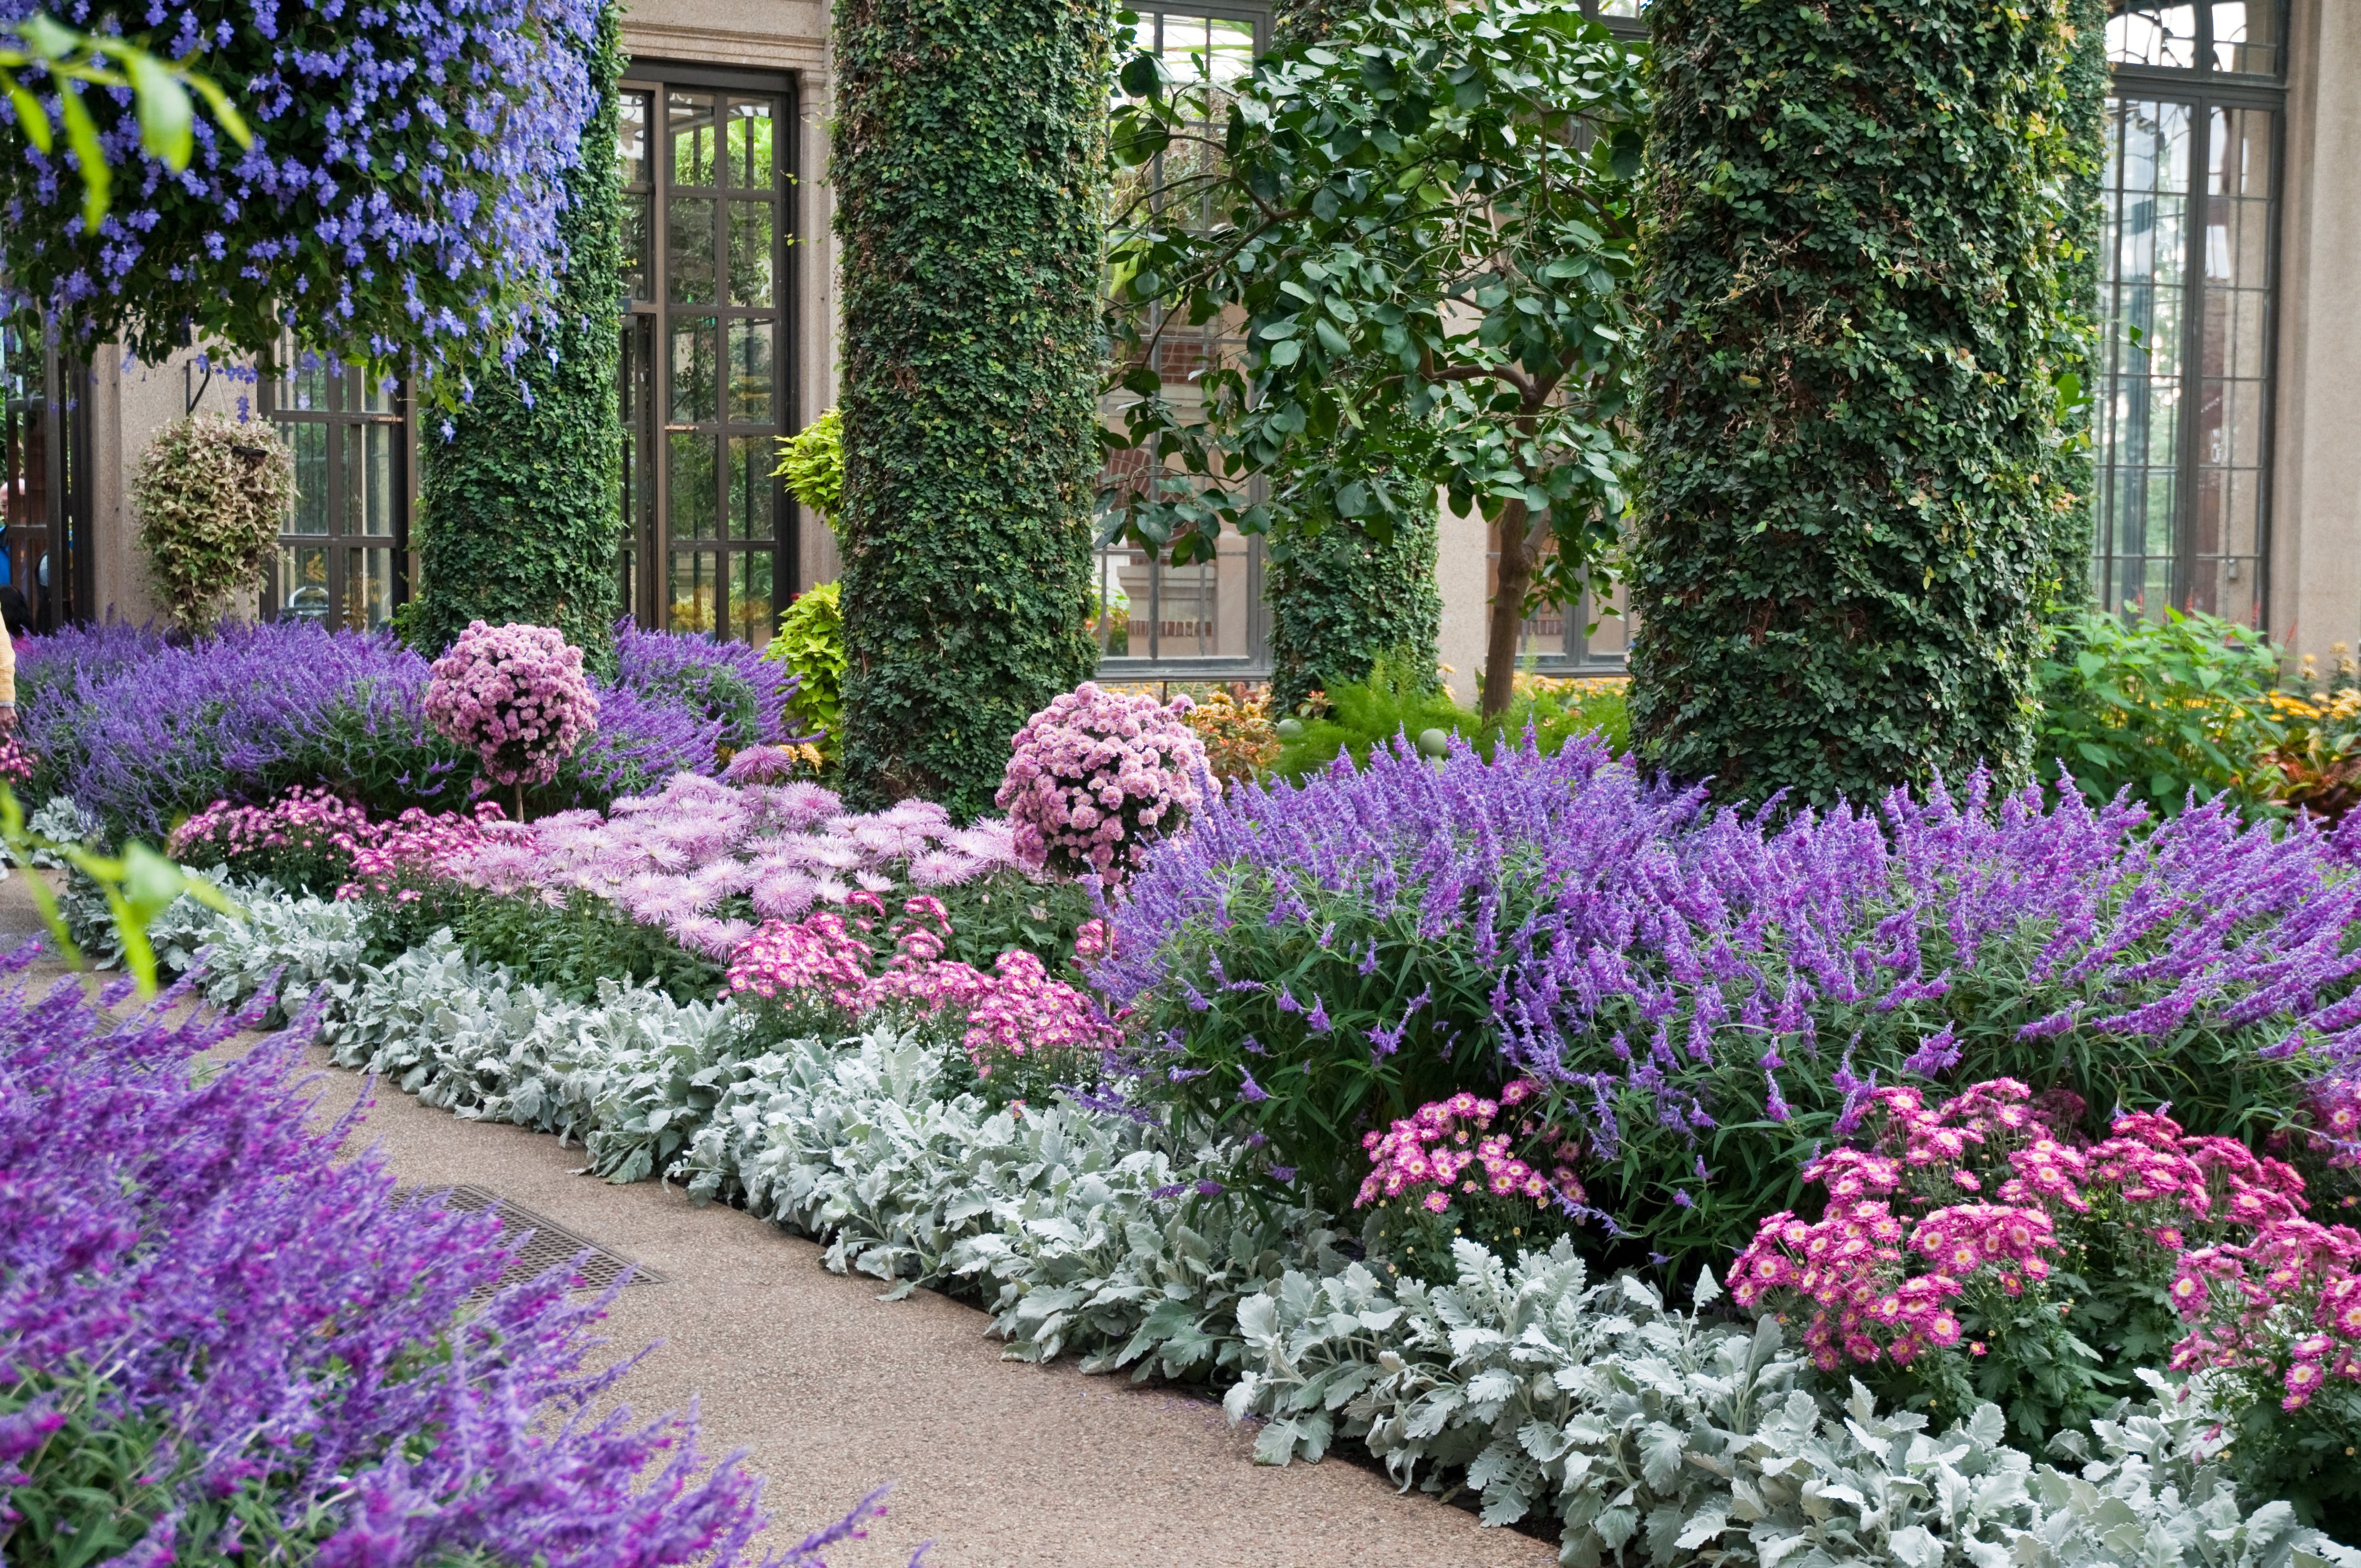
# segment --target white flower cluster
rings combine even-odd
[[[466,959],[445,934],[380,966],[367,964],[345,905],[263,894],[217,929],[200,982],[214,1003],[244,1002],[282,968],[293,990],[321,992],[335,1057],[462,1115],[537,1127],[586,1145],[593,1171],[620,1182],[658,1176],[828,1242],[827,1265],[891,1281],[890,1297],[930,1287],[981,1299],[1019,1360],[1078,1354],[1088,1369],[1227,1385],[1232,1418],[1264,1421],[1256,1453],[1266,1464],[1320,1458],[1339,1439],[1360,1442],[1406,1486],[1466,1486],[1496,1525],[1542,1511],[1564,1521],[1563,1563],[1752,1568],[2361,1568],[2361,1555],[2300,1527],[2284,1502],[2246,1511],[2220,1466],[2211,1415],[2158,1383],[2156,1406],[2125,1406],[2051,1466],[2004,1445],[2001,1413],[1991,1406],[1938,1432],[1921,1416],[1879,1411],[1858,1385],[1840,1405],[1811,1392],[1806,1365],[1768,1319],[1753,1330],[1675,1309],[1628,1276],[1593,1283],[1568,1246],[1506,1261],[1462,1242],[1453,1283],[1391,1282],[1346,1250],[1316,1213],[1244,1202],[1222,1185],[1234,1151],[1069,1104],[998,1110],[943,1084],[944,1044],[884,1025],[851,1041],[758,1041],[732,1003],[679,1004],[653,989],[609,985],[587,1006]]]

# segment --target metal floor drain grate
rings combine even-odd
[[[629,1286],[662,1284],[664,1277],[593,1242],[553,1220],[478,1185],[459,1185],[446,1189],[411,1187],[396,1189],[396,1205],[420,1205],[439,1199],[446,1209],[491,1213],[508,1234],[531,1233],[500,1279],[471,1293],[478,1299],[495,1293],[501,1286],[533,1277],[550,1268],[581,1257],[577,1268],[577,1288],[604,1290],[629,1272]]]

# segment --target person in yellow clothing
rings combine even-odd
[[[0,733],[14,729],[16,718],[16,660],[12,641],[4,620],[0,620]]]

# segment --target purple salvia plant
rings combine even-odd
[[[64,1376],[86,1378],[93,1425],[138,1422],[171,1434],[153,1468],[208,1495],[252,1492],[328,1566],[401,1568],[467,1555],[562,1568],[639,1568],[742,1563],[759,1528],[759,1483],[731,1456],[711,1464],[698,1453],[694,1417],[638,1421],[612,1398],[637,1359],[605,1356],[592,1332],[607,1299],[570,1292],[571,1266],[497,1288],[512,1254],[489,1216],[397,1201],[392,1179],[373,1153],[342,1158],[361,1109],[314,1126],[295,1031],[203,1075],[191,1071],[200,1052],[218,1051],[243,1020],[212,1020],[173,993],[119,1025],[104,1017],[75,981],[32,1001],[20,985],[0,995],[0,1386],[38,1419]],[[1,1507],[43,1483],[37,1430],[0,1464]],[[158,1561],[170,1560],[170,1508],[142,1546]],[[0,962],[0,973],[19,973],[34,948]],[[841,1530],[875,1511],[873,1497]]]
[[[304,621],[230,627],[200,643],[181,643],[123,624],[25,639],[20,647],[27,672],[19,729],[42,766],[35,786],[67,794],[119,829],[159,839],[177,817],[222,799],[262,805],[291,785],[327,785],[390,816],[408,806],[463,809],[479,773],[474,754],[439,737],[424,718],[429,664],[390,635],[329,630]],[[704,658],[735,679],[736,660],[708,639],[638,632],[641,657],[620,670],[618,684],[595,683],[599,723],[537,804],[589,806],[654,788],[677,772],[716,773],[727,721],[686,706],[678,681],[634,684],[639,671],[671,673]],[[667,642],[684,650],[668,664],[654,651]]]
[[[2361,1056],[2361,948],[2347,936],[2361,915],[2361,880],[2311,825],[2246,824],[2218,803],[2154,825],[2136,807],[1993,794],[1987,781],[1769,824],[1642,779],[1593,741],[1549,756],[1506,747],[1492,762],[1462,750],[1434,765],[1405,745],[1301,784],[1236,788],[1204,802],[1191,833],[1166,843],[1112,907],[1112,952],[1093,971],[1113,1009],[1136,1008],[1145,1040],[1182,1030],[1192,1096],[1231,1117],[1249,1036],[1274,1058],[1253,1071],[1269,1098],[1248,1117],[1274,1138],[1273,1157],[1319,1171],[1340,1164],[1323,1147],[1280,1146],[1330,1124],[1356,1135],[1452,1088],[1491,1090],[1521,1071],[1543,1080],[1591,1152],[1593,1199],[1668,1254],[1719,1252],[1793,1179],[1794,1160],[1829,1135],[1864,1082],[1903,1074],[2013,1077],[2080,1093],[2097,1117],[2171,1099],[2193,1126],[2297,1104],[2301,1081]],[[1323,1007],[1326,1035],[1278,1003]],[[1142,1082],[1170,1082],[1150,1048]]]

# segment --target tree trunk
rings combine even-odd
[[[1497,587],[1491,606],[1480,713],[1488,719],[1505,711],[1513,694],[1513,683],[1525,598],[1534,575],[1528,509],[1521,499],[1506,504],[1495,524],[1499,564]]]

